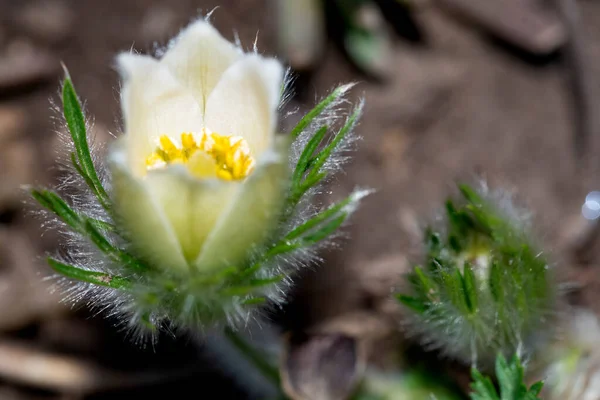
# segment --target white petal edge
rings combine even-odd
[[[220,180],[216,178],[206,179],[198,179],[190,175],[184,166],[178,165],[173,165],[165,169],[150,172],[144,180],[148,191],[156,201],[169,222],[182,250],[185,259],[190,264],[197,258],[206,239],[216,224],[224,209],[229,205],[238,189],[239,183]]]
[[[121,101],[127,141],[128,164],[133,173],[137,176],[143,176],[146,171],[145,159],[153,152],[158,143],[158,138],[162,135],[167,135],[176,140],[180,138],[181,133],[188,132],[201,132],[203,124],[201,108],[189,91],[178,82],[167,68],[152,57],[126,53],[121,53],[117,58],[117,64],[123,80],[123,86],[121,92]]]
[[[169,68],[172,73],[180,82],[184,86],[190,90],[200,106],[203,112],[209,95],[217,84],[225,70],[243,55],[242,50],[227,40],[207,21],[203,19],[199,19],[187,27],[170,43],[169,48],[162,58],[161,63]]]
[[[272,145],[283,78],[283,67],[277,60],[265,58],[256,54],[249,54],[231,66],[223,75],[217,85],[209,96],[204,117],[205,125],[208,129],[222,135],[233,135],[245,137],[253,154],[257,158]]]
[[[271,150],[264,154],[256,169],[238,190],[233,200],[224,212],[207,239],[200,255],[194,264],[195,268],[200,271],[208,271],[230,266],[241,267],[253,250],[262,245],[272,234],[283,207],[289,178],[289,171],[287,159],[287,152],[288,140],[282,140],[277,147],[286,149],[281,151]]]
[[[158,202],[152,195],[142,180],[135,177],[128,168],[126,151],[124,147],[124,141],[125,137],[121,137],[112,145],[108,160],[112,175],[112,190],[114,198],[113,202],[118,224],[122,225],[129,236],[134,251],[139,254],[148,262],[165,270],[173,270],[181,272],[187,272],[189,268],[182,252],[181,247],[171,226]]]

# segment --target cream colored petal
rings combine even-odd
[[[181,133],[193,131],[199,132],[202,128],[202,114],[199,106],[192,95],[174,78],[168,69],[151,57],[125,53],[117,57],[118,67],[122,75],[123,83],[121,98],[127,141],[128,160],[131,168],[135,175],[142,176],[145,172],[145,160],[155,149],[160,135],[168,135],[174,138],[179,138]]]
[[[112,175],[112,186],[113,202],[118,224],[126,230],[135,252],[152,265],[167,270],[174,270],[182,272],[188,271],[188,264],[183,255],[181,247],[173,230],[163,211],[161,204],[154,198],[144,181],[134,177],[128,169],[126,149],[124,147],[124,136],[114,143],[109,156],[109,164]]]
[[[163,170],[151,171],[146,177],[148,189],[159,205],[169,221],[180,244],[185,258],[190,265],[197,257],[206,239],[224,210],[232,200],[240,184],[216,179],[206,179],[200,180],[193,177],[181,166],[173,165]]]
[[[205,116],[205,126],[210,130],[222,135],[232,135],[243,136],[247,141],[255,157],[259,157],[262,152],[271,147],[275,127],[283,75],[283,69],[280,63],[273,59],[267,59],[255,54],[245,56],[226,71],[208,99]]]
[[[208,238],[200,255],[194,264],[199,271],[206,271],[231,266],[239,266],[256,246],[263,245],[272,233],[283,206],[287,187],[288,177],[287,157],[282,154],[277,154],[273,151],[268,151],[264,156],[256,169],[238,190],[233,201],[225,211]]]
[[[204,20],[198,20],[187,27],[173,40],[169,49],[160,61],[167,66],[181,83],[184,86],[190,89],[203,110],[206,104],[206,100],[210,93],[216,85],[224,71],[239,58],[244,54],[241,50],[223,37],[211,24]]]

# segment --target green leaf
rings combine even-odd
[[[253,279],[248,282],[247,285],[241,286],[234,286],[223,289],[221,293],[226,296],[241,296],[249,294],[260,288],[265,286],[269,286],[280,282],[284,279],[285,275],[278,275],[272,278],[262,279]]]
[[[464,269],[464,274],[463,285],[465,296],[466,301],[471,313],[477,312],[478,305],[476,280],[472,267],[465,262]]]
[[[457,269],[450,273],[446,271],[440,271],[441,278],[443,283],[443,286],[447,293],[449,299],[456,309],[462,312],[469,312],[468,304],[466,303],[466,299],[464,293],[463,277],[459,270]]]
[[[544,384],[542,381],[540,381],[535,383],[530,387],[529,391],[532,396],[538,396],[543,388]]]
[[[500,400],[495,387],[489,377],[484,377],[480,372],[473,368],[471,372],[473,380],[471,387],[474,391],[470,394],[471,400]]]
[[[76,150],[76,158],[72,158],[75,168],[79,171],[102,205],[105,209],[109,209],[110,200],[98,177],[91,155],[87,139],[85,120],[80,103],[73,85],[68,74],[64,81],[62,95],[64,116]]]
[[[46,208],[54,213],[72,229],[88,238],[98,249],[106,254],[113,262],[127,266],[137,270],[143,270],[147,268],[138,260],[127,253],[113,246],[100,230],[113,231],[112,225],[95,219],[80,215],[75,211],[57,194],[48,190],[42,190],[32,189],[30,192],[33,198]]]
[[[342,213],[341,215],[329,221],[318,229],[303,238],[303,242],[308,245],[315,244],[331,235],[334,232],[341,226],[348,216],[348,213]]]
[[[58,273],[66,277],[85,282],[91,283],[96,285],[118,289],[126,289],[130,287],[131,283],[128,279],[122,277],[101,272],[87,270],[63,263],[52,258],[48,258],[47,261],[50,266]]]
[[[465,199],[472,204],[476,206],[482,205],[483,201],[480,195],[472,188],[468,185],[464,184],[459,184],[458,187],[462,194]]]
[[[91,221],[85,221],[85,231],[87,235],[97,248],[107,255],[113,262],[138,270],[145,270],[146,266],[142,264],[139,260],[133,257],[127,253],[113,246],[96,227]]]
[[[524,370],[519,359],[515,354],[509,362],[499,353],[496,359],[496,374],[498,382],[500,396],[492,383],[491,379],[480,374],[477,370],[473,369],[472,374],[473,382],[471,386],[473,391],[470,396],[472,400],[541,400],[538,396],[543,386],[543,382],[538,382],[534,384],[528,389],[524,381]]]
[[[498,303],[502,304],[504,300],[504,294],[502,282],[503,277],[501,268],[496,261],[492,263],[490,271],[489,283],[490,291],[494,300]]]
[[[44,207],[56,215],[72,229],[83,234],[83,226],[81,220],[77,214],[62,198],[52,191],[32,189],[30,193],[34,199]]]
[[[346,207],[358,200],[355,192],[343,200],[331,206],[324,211],[311,218],[288,233],[285,238],[288,241],[294,240],[328,220],[337,215]]]
[[[427,306],[420,300],[413,297],[400,294],[396,295],[397,300],[403,304],[416,312],[420,314],[424,313],[427,309]]]
[[[433,300],[434,295],[437,293],[437,286],[434,281],[427,276],[424,272],[421,267],[417,266],[414,269],[414,274],[417,279],[418,285],[419,285],[418,292],[425,294],[428,299]]]
[[[317,175],[320,171],[335,149],[352,129],[355,125],[362,112],[363,107],[362,103],[356,107],[353,113],[349,117],[344,125],[327,146],[316,156],[311,168],[308,179]]]
[[[297,186],[298,186],[303,176],[308,169],[310,165],[313,161],[313,155],[316,150],[322,141],[324,137],[327,132],[328,128],[327,126],[322,126],[313,136],[306,145],[299,159],[294,172],[292,180],[292,191]]]
[[[243,305],[247,305],[252,306],[266,304],[267,301],[265,297],[254,297],[243,301],[241,304]]]
[[[296,126],[291,132],[292,138],[297,138],[310,124],[317,117],[321,114],[331,105],[335,102],[349,90],[354,84],[347,84],[337,88],[329,95],[304,116]]]

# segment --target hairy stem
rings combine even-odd
[[[246,359],[266,378],[271,382],[278,387],[280,386],[280,377],[277,368],[266,360],[259,350],[256,349],[236,332],[230,329],[225,329],[225,335],[229,341],[239,352],[243,354]]]

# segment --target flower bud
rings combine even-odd
[[[540,252],[535,249],[523,224],[524,220],[508,200],[489,194],[484,190],[479,193],[465,185],[461,185],[463,201],[458,204],[451,200],[446,203],[447,224],[442,233],[429,228],[426,233],[426,253],[423,267],[418,266],[407,276],[412,291],[410,295],[399,295],[398,299],[410,310],[409,329],[429,346],[439,348],[443,353],[486,369],[492,366],[497,354],[529,353],[550,331],[546,329],[553,306],[554,293],[548,264]]]

